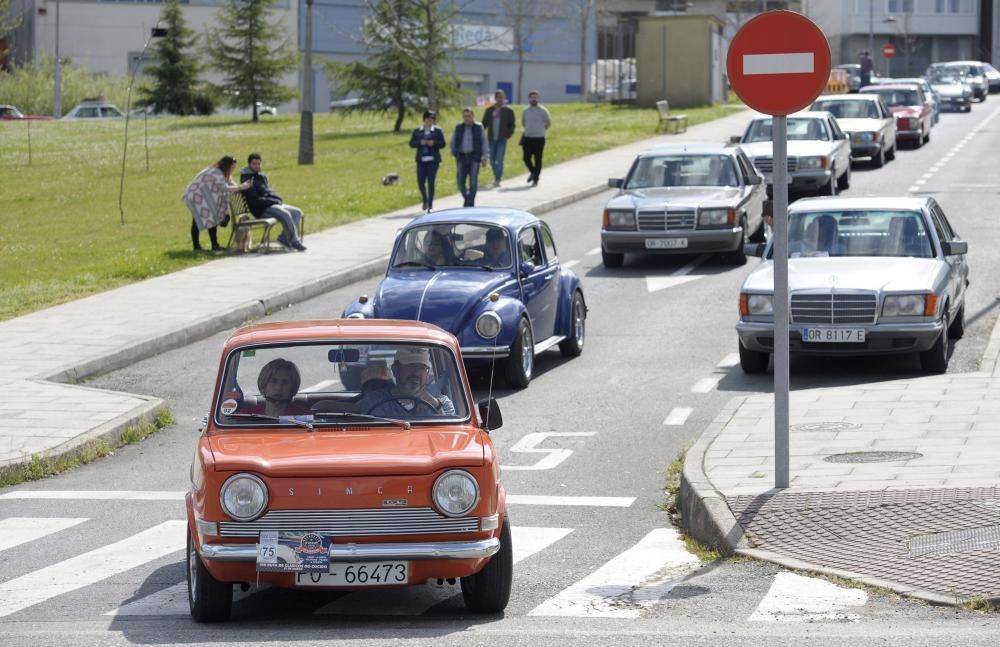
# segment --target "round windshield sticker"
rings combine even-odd
[[[238,404],[237,400],[233,399],[227,399],[222,402],[220,409],[224,415],[229,415],[235,412],[238,408]]]

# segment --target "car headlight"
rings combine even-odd
[[[877,133],[871,132],[860,132],[854,134],[853,141],[860,143],[869,143],[877,140]]]
[[[435,482],[433,488],[433,499],[439,511],[446,516],[453,517],[463,516],[475,507],[479,498],[479,491],[477,482],[469,473],[462,470],[450,470],[441,475]]]
[[[704,209],[699,212],[699,226],[722,226],[735,223],[735,209],[723,208],[716,208],[714,209]]]
[[[919,119],[912,117],[902,120],[905,122],[908,129],[915,129],[919,127]]]
[[[261,479],[251,474],[241,473],[228,478],[221,489],[220,500],[223,510],[233,519],[239,521],[252,521],[261,515],[266,508],[268,501],[267,489]]]
[[[906,317],[925,316],[928,306],[927,295],[921,294],[912,294],[908,295],[888,295],[884,297],[882,313],[883,317]]]
[[[766,316],[773,315],[773,295],[767,294],[753,294],[741,293],[739,307],[741,316]]]
[[[478,318],[475,324],[476,332],[482,337],[486,339],[493,339],[500,333],[502,325],[500,317],[494,311],[489,311],[481,314]]]
[[[798,160],[798,167],[801,169],[825,169],[828,165],[828,158],[824,156],[814,156],[812,157],[800,157]]]
[[[635,228],[635,219],[634,212],[630,211],[616,211],[606,210],[604,213],[604,224],[609,227],[616,228]]]

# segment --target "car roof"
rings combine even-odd
[[[660,155],[689,153],[694,154],[720,154],[732,152],[736,152],[735,146],[723,143],[711,142],[693,142],[689,143],[681,143],[661,145],[655,147],[641,152],[638,157],[648,157]]]
[[[379,341],[383,340],[443,343],[455,350],[457,342],[454,336],[433,324],[412,320],[366,319],[332,319],[328,320],[305,320],[261,323],[243,327],[232,333],[225,343],[226,352],[235,347],[293,341],[337,341],[342,339]]]
[[[820,94],[814,101],[814,103],[819,101],[832,99],[835,100],[860,100],[869,102],[873,101],[877,101],[877,96],[870,94],[864,94],[853,93],[849,94]]]
[[[786,115],[790,118],[813,118],[817,119],[826,118],[831,115],[828,111],[822,110],[805,110]],[[764,114],[754,115],[754,120],[771,119],[771,115]]]
[[[912,89],[912,86],[918,85],[916,81],[910,82],[905,82],[897,80],[893,80],[892,82],[877,85],[865,86],[862,90],[863,92],[870,93],[872,89]]]
[[[789,212],[799,212],[825,210],[858,210],[862,209],[885,210],[921,210],[929,203],[930,199],[926,197],[899,196],[893,197],[872,197],[826,197],[804,198],[797,200],[788,207]]]
[[[439,211],[418,217],[409,222],[405,228],[409,228],[421,225],[462,221],[487,223],[516,229],[537,222],[538,218],[531,213],[515,209],[496,207],[465,207]]]

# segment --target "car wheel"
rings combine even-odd
[[[887,155],[885,149],[881,146],[878,153],[871,158],[871,163],[872,167],[877,169],[883,167],[885,163]]]
[[[965,305],[963,303],[948,329],[948,334],[951,339],[960,339],[964,336],[965,328]]]
[[[196,622],[215,622],[228,620],[231,610],[234,585],[216,580],[206,568],[197,552],[190,530],[187,537],[187,582],[189,605],[191,617]]]
[[[756,243],[761,243],[766,242],[766,225],[763,219],[757,229],[750,237],[749,241]]]
[[[530,324],[527,318],[521,318],[509,357],[505,361],[505,369],[506,379],[510,387],[522,389],[528,386],[532,378],[534,358],[534,344]]]
[[[748,241],[747,226],[745,218],[741,222],[741,237],[737,248],[728,254],[728,260],[730,264],[738,266],[744,265],[747,261],[747,258],[744,246]]]
[[[512,546],[510,526],[508,516],[505,512],[500,535],[500,548],[480,571],[474,575],[460,578],[463,601],[470,610],[486,613],[499,613],[505,609],[509,600],[512,581]]]
[[[931,131],[928,129],[924,135],[923,140],[924,143],[929,143],[931,136]]]
[[[934,344],[929,350],[920,353],[920,358],[921,368],[926,372],[938,374],[945,373],[947,369],[949,348],[949,335],[947,330],[943,330]]]
[[[741,367],[744,373],[751,374],[757,374],[765,372],[767,370],[770,358],[770,353],[766,352],[753,351],[746,348],[740,340],[739,345],[739,355]]]
[[[838,178],[837,182],[838,190],[843,191],[849,189],[851,182],[851,169],[849,163],[847,168],[840,178]]]
[[[892,162],[896,157],[896,143],[885,153],[885,159]]]
[[[601,253],[603,265],[608,268],[618,268],[622,267],[624,259],[624,253],[615,253],[607,252],[602,247]]]
[[[922,127],[917,137],[913,142],[913,146],[912,144],[914,150],[921,148],[923,144],[924,140],[924,135]]]
[[[572,318],[572,327],[570,335],[558,345],[561,353],[564,357],[575,357],[580,355],[583,350],[585,337],[586,317],[586,307],[581,293],[576,291],[573,298],[571,314]]]

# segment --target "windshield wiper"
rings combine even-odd
[[[391,267],[396,268],[411,266],[422,267],[424,268],[433,270],[437,270],[436,266],[424,262],[418,261],[406,261],[395,264]]]
[[[409,422],[397,419],[358,413],[348,412],[317,412],[313,414],[315,419],[322,420],[329,417],[334,418],[349,417],[360,418],[366,420],[388,422],[408,430],[412,427]]]
[[[312,431],[315,427],[310,423],[306,421],[297,419],[293,416],[277,417],[264,414],[250,413],[233,413],[226,416],[232,418],[243,418],[265,420],[280,423],[291,423]]]

